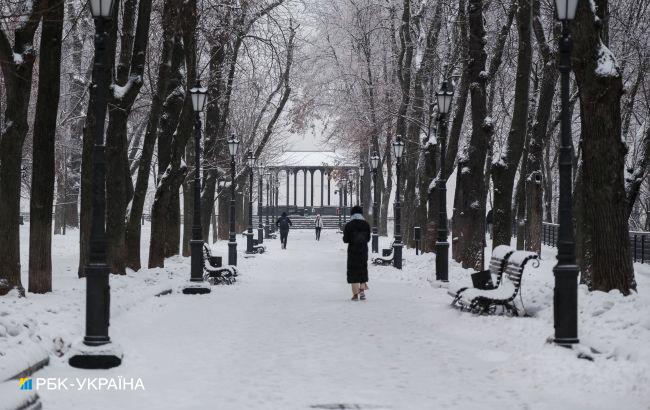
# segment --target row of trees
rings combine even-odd
[[[391,146],[396,135],[402,135],[407,146],[403,162],[403,232],[411,233],[414,226],[426,226],[425,251],[434,251],[438,207],[435,182],[442,177],[454,193],[452,254],[464,267],[483,268],[486,209],[494,209],[494,245],[510,243],[514,223],[519,246],[539,252],[541,224],[557,220],[559,112],[557,45],[560,30],[551,0],[205,0],[119,0],[108,44],[112,67],[107,134],[107,215],[109,262],[114,274],[141,269],[141,217],[150,208],[152,222],[147,267],[163,266],[166,256],[189,253],[190,224],[181,225],[181,212],[190,212],[193,153],[187,144],[192,131],[192,112],[186,91],[201,77],[210,94],[205,116],[203,182],[201,198],[203,235],[207,241],[211,225],[222,236],[227,232],[228,183],[236,183],[240,207],[246,187],[246,169],[228,182],[226,138],[233,131],[242,141],[240,156],[250,150],[269,161],[282,147],[282,130],[302,131],[312,123],[324,124],[325,142],[348,149],[353,160],[366,164],[374,151],[382,157],[379,178],[381,233],[385,233],[395,184]],[[51,212],[56,187],[54,233],[63,233],[66,227],[80,228],[80,276],[88,254],[94,89],[91,85],[93,24],[82,0],[36,0],[28,2],[1,0],[0,35],[2,130],[0,137],[0,294],[21,287],[18,224],[21,190],[30,200],[29,291],[44,292],[51,290]],[[645,0],[581,0],[573,27],[573,71],[571,105],[573,123],[574,211],[578,257],[583,283],[596,290],[618,289],[627,295],[635,286],[627,233],[630,225],[636,229],[650,227],[650,190],[646,177],[650,138],[650,88],[648,82],[650,5]],[[449,126],[445,169],[440,169],[435,92],[443,78],[454,78],[455,96]],[[371,203],[371,173],[367,168],[362,179],[363,204]]]
[[[229,161],[225,144],[227,134],[236,133],[242,140],[240,153],[252,149],[258,157],[268,154],[271,137],[287,126],[289,120],[279,121],[290,96],[297,28],[291,4],[284,0],[212,1],[180,0],[116,0],[107,47],[111,74],[106,133],[107,176],[106,181],[108,260],[113,274],[124,274],[126,269],[140,270],[141,219],[145,210],[151,209],[152,221],[148,267],[164,266],[164,258],[181,253],[189,254],[189,223],[181,230],[181,212],[192,212],[191,182],[194,160],[191,139],[194,117],[188,91],[200,78],[210,91],[205,117],[202,205],[207,236],[215,200],[229,190],[218,191],[217,182],[223,179],[222,165]],[[92,157],[94,122],[93,107],[96,90],[92,83],[94,25],[85,0],[36,0],[28,2],[1,1],[0,59],[3,73],[1,87],[4,112],[0,149],[0,295],[16,287],[22,292],[20,256],[19,221],[21,193],[30,199],[29,292],[51,292],[52,265],[51,234],[65,233],[66,228],[80,228],[79,277],[87,260],[92,210]],[[234,183],[243,187],[245,180],[240,175]]]
[[[453,1],[398,0],[393,1],[343,0],[313,5],[320,34],[312,46],[319,72],[327,68],[327,76],[313,74],[307,87],[320,99],[314,104],[331,116],[329,138],[358,152],[363,161],[372,151],[380,153],[385,173],[380,179],[382,217],[388,212],[393,164],[390,147],[396,134],[405,138],[403,232],[411,233],[413,226],[426,226],[425,250],[434,251],[439,197],[433,192],[437,178],[444,178],[455,191],[452,222],[452,256],[465,267],[483,268],[486,209],[494,209],[494,245],[509,244],[516,224],[518,246],[540,252],[542,221],[557,221],[559,104],[557,46],[560,30],[552,0],[465,0]],[[648,4],[643,1],[582,0],[573,25],[573,89],[571,97],[574,150],[574,212],[581,281],[596,290],[618,289],[626,295],[635,288],[628,236],[628,219],[633,227],[645,226],[648,204],[646,173],[650,138],[648,81],[645,76],[649,63]],[[443,78],[455,78],[455,100],[451,116],[445,169],[439,169],[435,93]],[[364,178],[364,193],[369,194],[370,177]]]

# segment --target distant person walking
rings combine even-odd
[[[368,270],[367,266],[368,256],[368,243],[371,237],[369,224],[363,219],[363,209],[359,206],[354,206],[351,210],[351,220],[344,226],[343,242],[348,244],[347,259],[347,281],[351,286],[353,295],[351,300],[355,301],[366,299],[364,291],[368,289]]]
[[[492,239],[493,225],[493,211],[494,210],[490,209],[487,214],[486,217],[486,224],[488,233],[490,237],[490,239]]]
[[[290,228],[292,226],[292,222],[285,212],[283,212],[276,222],[276,227],[279,227],[280,231],[280,236],[282,247],[282,249],[286,249],[287,239]]]
[[[322,230],[323,226],[323,222],[321,217],[319,213],[318,215],[317,213],[315,221],[315,226],[316,240],[319,241],[320,241],[321,230]]]

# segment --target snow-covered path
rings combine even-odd
[[[314,241],[311,232],[291,232],[287,251],[280,250],[279,241],[268,242],[269,254],[244,259],[240,253],[241,277],[236,285],[213,287],[211,295],[187,296],[175,291],[172,295],[149,299],[111,321],[111,336],[125,351],[123,366],[106,371],[85,371],[71,368],[63,361],[55,361],[34,377],[133,377],[142,379],[146,391],[39,391],[46,409],[308,409],[318,405],[339,404],[360,405],[352,408],[428,409],[441,408],[475,409],[518,408],[545,409],[613,408],[627,398],[630,408],[645,408],[643,402],[612,385],[607,392],[598,386],[607,382],[608,361],[600,364],[577,359],[570,351],[544,344],[544,338],[553,332],[540,320],[518,318],[481,318],[451,310],[444,289],[434,289],[426,283],[399,280],[391,267],[373,268],[367,302],[350,302],[349,288],[345,281],[345,248],[336,232],[326,231],[320,243]],[[524,340],[512,340],[508,332],[528,334]],[[649,376],[630,372],[631,380]],[[619,361],[617,369],[627,364]]]

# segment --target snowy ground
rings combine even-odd
[[[179,292],[189,275],[189,260],[179,257],[168,261],[167,267],[111,278],[112,298],[111,337],[125,349],[124,365],[107,371],[87,371],[70,368],[66,361],[70,344],[82,339],[85,284],[76,278],[76,235],[55,238],[55,291],[50,295],[0,298],[0,354],[0,376],[18,360],[19,352],[37,348],[50,352],[51,363],[33,377],[110,377],[141,378],[145,391],[38,391],[45,409],[308,409],[318,405],[349,404],[349,408],[424,409],[444,408],[467,409],[525,408],[530,409],[650,409],[650,266],[636,264],[639,294],[624,298],[614,292],[589,294],[580,288],[580,324],[581,350],[597,349],[593,362],[576,358],[576,352],[544,343],[552,333],[552,283],[553,249],[545,248],[540,269],[527,269],[523,281],[523,303],[530,318],[480,317],[450,309],[447,291],[430,285],[434,259],[407,251],[403,272],[389,267],[372,267],[367,302],[351,302],[345,278],[345,248],[336,232],[324,231],[321,243],[313,240],[311,231],[291,232],[287,251],[281,251],[278,240],[267,243],[269,253],[246,259],[240,252],[240,279],[235,285],[214,287],[208,296],[186,296]],[[469,280],[467,273],[455,265],[451,281]],[[170,296],[153,297],[166,287],[175,289]],[[225,242],[213,247],[225,256]]]

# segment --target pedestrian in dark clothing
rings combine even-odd
[[[281,216],[277,219],[276,223],[276,227],[279,227],[280,232],[280,236],[282,247],[282,249],[286,249],[287,239],[290,228],[292,226],[292,222],[284,211]]]
[[[355,301],[360,299],[365,301],[366,297],[364,291],[368,289],[368,269],[367,265],[368,257],[368,243],[371,237],[371,230],[369,224],[363,219],[363,209],[359,206],[354,206],[351,210],[351,219],[344,227],[343,241],[348,244],[347,259],[347,282],[351,284],[353,296],[351,300]]]
[[[323,222],[321,217],[319,213],[318,215],[317,213],[315,221],[316,240],[319,241],[320,241],[320,237],[321,231],[323,227]]]

